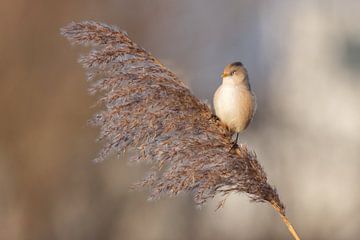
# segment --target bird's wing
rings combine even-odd
[[[251,92],[253,104],[252,116],[251,119],[253,119],[255,115],[257,109],[257,105],[256,96],[253,92]]]

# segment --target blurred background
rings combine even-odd
[[[99,130],[85,124],[95,111],[91,106],[96,99],[88,95],[84,72],[76,59],[83,49],[72,47],[59,33],[59,28],[72,21],[95,20],[118,26],[128,32],[131,38],[151,52],[186,81],[196,96],[211,103],[213,94],[220,82],[220,74],[225,65],[239,59],[248,67],[252,84],[258,100],[258,109],[253,123],[241,137],[241,141],[255,150],[268,175],[270,183],[276,186],[281,198],[287,207],[287,215],[303,239],[359,239],[360,229],[360,38],[360,1],[305,0],[301,1],[177,0],[70,0],[59,1],[37,0],[3,0],[0,7],[0,238],[12,240],[23,239],[87,239],[163,240],[202,239],[291,239],[289,233],[274,210],[267,204],[250,203],[246,196],[234,195],[227,201],[223,209],[215,212],[217,198],[198,209],[188,195],[151,202],[147,201],[147,192],[129,192],[129,186],[143,175],[144,167],[129,166],[124,159],[111,158],[100,164],[92,163],[102,143],[95,142]]]

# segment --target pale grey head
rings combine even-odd
[[[234,62],[230,64],[229,64],[225,67],[222,75],[221,76],[223,80],[224,83],[228,82],[232,84],[239,85],[243,85],[249,88],[250,90],[250,85],[249,81],[248,74],[247,70],[241,62]]]

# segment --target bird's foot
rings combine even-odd
[[[220,120],[219,117],[212,113],[210,119],[209,120],[219,121]]]
[[[233,141],[232,146],[229,151],[230,152],[238,148],[240,146],[236,143],[238,142],[234,142]]]
[[[236,141],[232,142],[232,146],[230,150],[231,151],[236,149],[240,147],[239,146],[237,142],[238,142],[239,134],[237,131],[235,140]]]

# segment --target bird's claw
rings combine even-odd
[[[229,151],[230,152],[238,148],[240,146],[236,143],[238,142],[234,142],[233,141],[232,146]]]
[[[214,114],[211,114],[210,120],[218,121],[221,119],[217,118],[219,117]]]

